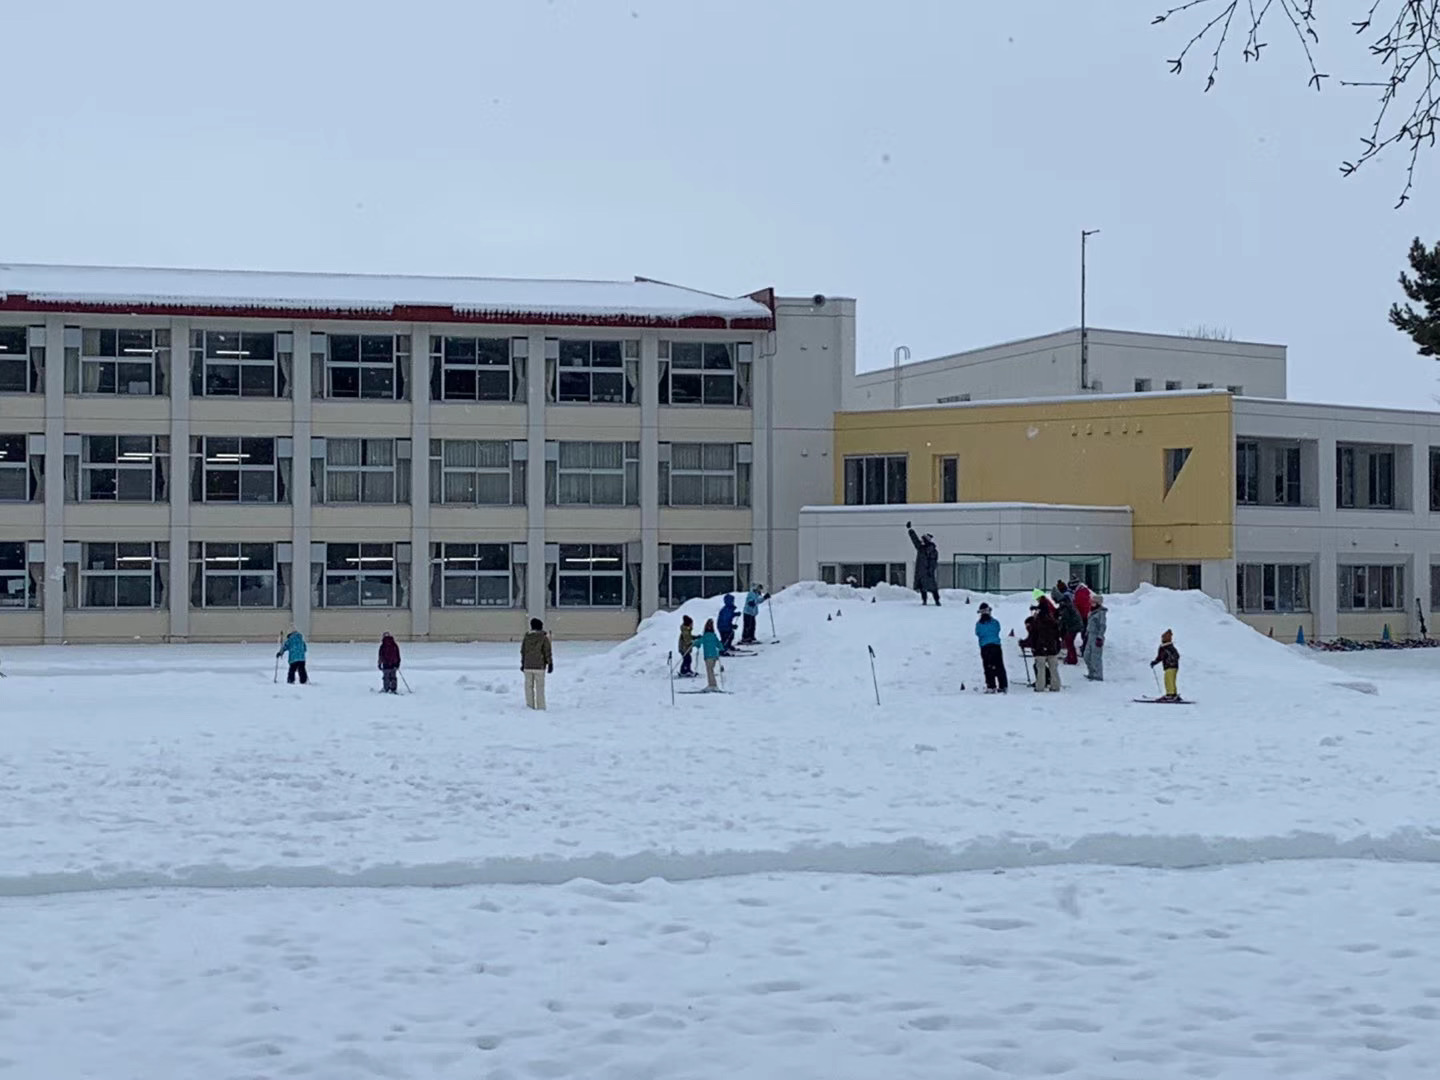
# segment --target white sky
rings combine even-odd
[[[1078,323],[1078,229],[1091,227],[1091,325],[1173,332],[1202,323],[1227,328],[1238,338],[1289,344],[1292,397],[1434,408],[1440,370],[1385,321],[1411,236],[1435,241],[1440,172],[1428,164],[1411,207],[1390,210],[1404,180],[1398,155],[1345,182],[1335,169],[1372,118],[1369,91],[1306,90],[1297,50],[1275,26],[1265,64],[1246,68],[1232,55],[1216,90],[1203,96],[1203,56],[1185,80],[1165,73],[1187,26],[1150,27],[1162,0],[1085,3],[1069,0],[518,0],[212,0],[47,0],[6,10],[4,208],[0,260],[557,277],[657,277],[732,295],[772,284],[785,293],[857,297],[861,368],[884,365],[901,342],[920,358]]]

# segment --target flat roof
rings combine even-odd
[[[957,402],[937,402],[912,405],[903,405],[898,408],[841,410],[844,415],[862,416],[877,413],[933,410],[972,409],[991,407],[1067,404],[1074,403],[1131,401],[1204,396],[1229,396],[1229,390],[1213,388],[1104,394],[1089,394],[976,400]],[[1282,401],[1285,399],[1256,399]]]
[[[1129,514],[1133,512],[1129,506],[1037,503],[1033,502],[957,502],[920,504],[913,503],[851,506],[847,505],[816,505],[802,507],[800,513],[851,514],[880,513],[885,512],[916,513],[928,511],[958,511],[1042,510],[1047,511],[1124,513]]]
[[[506,324],[554,324],[766,331],[774,328],[773,293],[767,291],[734,299],[639,277],[632,281],[551,280],[57,265],[0,263],[0,311],[164,314],[195,317],[365,319]]]

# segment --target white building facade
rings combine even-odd
[[[703,593],[796,581],[799,507],[829,499],[833,417],[854,358],[854,301],[778,298],[768,291],[732,300],[656,282],[541,282],[3,265],[0,270],[0,642],[271,639],[291,621],[316,638],[511,639],[538,615],[561,637],[618,637],[632,633],[639,618]]]

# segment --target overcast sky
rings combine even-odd
[[[1440,171],[1428,165],[1413,204],[1391,211],[1403,180],[1400,157],[1342,182],[1335,165],[1354,151],[1372,113],[1364,91],[1307,91],[1297,53],[1276,26],[1265,64],[1246,68],[1232,57],[1215,91],[1202,95],[1202,63],[1184,80],[1165,71],[1186,30],[1148,25],[1160,0],[889,0],[213,0],[47,0],[6,10],[4,207],[0,260],[555,277],[658,277],[732,295],[763,287],[858,298],[860,367],[882,366],[903,342],[917,359],[1078,323],[1078,230],[1098,227],[1090,258],[1091,325],[1173,332],[1206,323],[1243,338],[1289,345],[1291,397],[1436,408],[1440,371],[1385,321],[1411,236],[1440,240]]]

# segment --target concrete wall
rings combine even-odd
[[[913,563],[915,551],[906,531],[906,522],[912,522],[918,534],[933,533],[943,564],[951,563],[955,555],[978,554],[1011,555],[1110,555],[1111,590],[1130,591],[1139,583],[1132,545],[1132,512],[1126,507],[1072,507],[994,503],[858,507],[816,506],[801,510],[799,550],[802,577],[818,578],[821,564],[856,562]]]
[[[945,398],[968,393],[974,401],[1035,397],[1064,397],[1088,391],[1112,394],[1134,392],[1136,379],[1150,379],[1152,391],[1164,391],[1167,382],[1179,382],[1177,389],[1197,389],[1202,382],[1219,389],[1236,386],[1249,396],[1283,398],[1286,394],[1286,350],[1284,346],[1213,340],[1092,328],[1088,332],[1089,375],[1087,388],[1081,382],[1081,342],[1078,328],[900,366],[899,406],[934,404]],[[856,376],[847,383],[844,406],[848,410],[889,409],[897,406],[894,371],[888,366]]]

